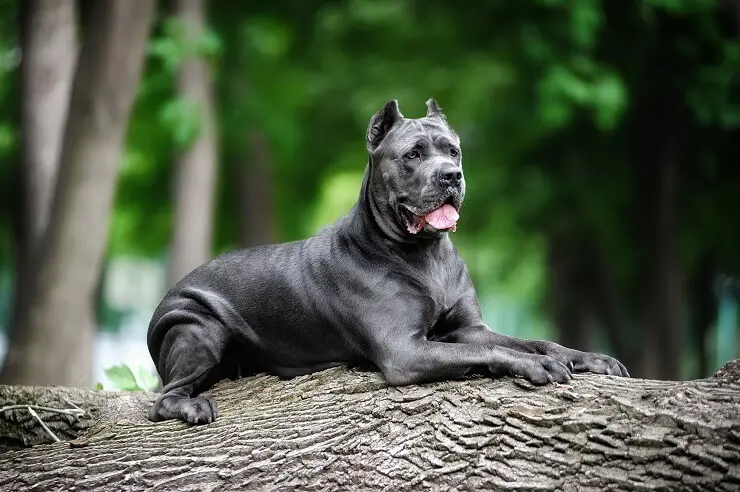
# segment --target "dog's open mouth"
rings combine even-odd
[[[417,234],[426,228],[441,232],[452,231],[456,231],[456,224],[459,218],[458,211],[449,200],[430,210],[422,212],[407,206],[403,206],[404,214],[407,224],[407,230],[412,234]]]

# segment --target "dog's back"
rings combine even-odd
[[[240,375],[266,371],[289,377],[314,371],[330,362],[337,363],[359,361],[359,355],[351,347],[351,341],[341,340],[330,328],[332,313],[346,309],[335,306],[342,301],[332,287],[339,288],[340,279],[326,278],[329,273],[338,271],[325,266],[337,262],[343,248],[341,229],[347,219],[346,215],[308,239],[279,244],[265,245],[226,253],[196,268],[170,289],[156,309],[149,325],[147,343],[151,355],[159,370],[159,359],[170,328],[184,323],[211,324],[219,331],[227,331],[230,343],[240,346],[242,366],[236,369]],[[251,360],[250,367],[245,367],[243,362]],[[317,345],[322,347],[321,351],[311,350]],[[244,353],[251,353],[252,357],[244,357]]]

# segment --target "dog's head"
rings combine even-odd
[[[435,101],[431,98],[426,102],[427,112],[423,118],[407,119],[400,112],[396,100],[390,100],[371,120],[366,133],[367,148],[370,154],[369,185],[378,207],[383,207],[383,219],[395,221],[394,229],[410,237],[440,237],[446,232],[455,230],[465,192],[465,183],[462,168],[462,154],[459,137],[450,127]]]

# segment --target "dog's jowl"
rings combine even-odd
[[[395,100],[387,103],[370,121],[365,138],[369,156],[358,201],[348,214],[306,240],[236,251],[221,256],[193,270],[168,292],[154,313],[148,330],[148,347],[165,387],[149,412],[151,420],[180,419],[194,424],[211,422],[218,416],[215,401],[198,395],[220,379],[265,372],[288,378],[342,364],[376,366],[392,386],[459,378],[471,371],[484,371],[493,376],[518,375],[536,384],[570,381],[572,372],[585,371],[628,377],[626,367],[610,356],[573,350],[551,342],[523,340],[495,333],[484,323],[471,279],[448,234],[456,228],[466,189],[460,141],[433,100],[428,101],[425,118],[405,119]]]

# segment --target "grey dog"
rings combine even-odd
[[[377,367],[391,386],[460,378],[474,371],[496,376],[517,375],[538,385],[571,380],[573,372],[585,371],[628,377],[627,369],[613,357],[570,349],[552,342],[525,340],[495,333],[484,323],[474,288],[465,266],[448,235],[456,226],[465,192],[460,141],[433,99],[428,100],[426,117],[408,120],[400,112],[396,100],[389,101],[371,120],[365,137],[369,158],[357,203],[350,212],[309,239],[230,252],[197,267],[170,290],[154,312],[148,331],[148,347],[165,387],[148,414],[151,420],[179,419],[194,424],[211,423],[218,415],[214,401],[200,394],[219,380],[264,372],[288,378],[342,364]]]

